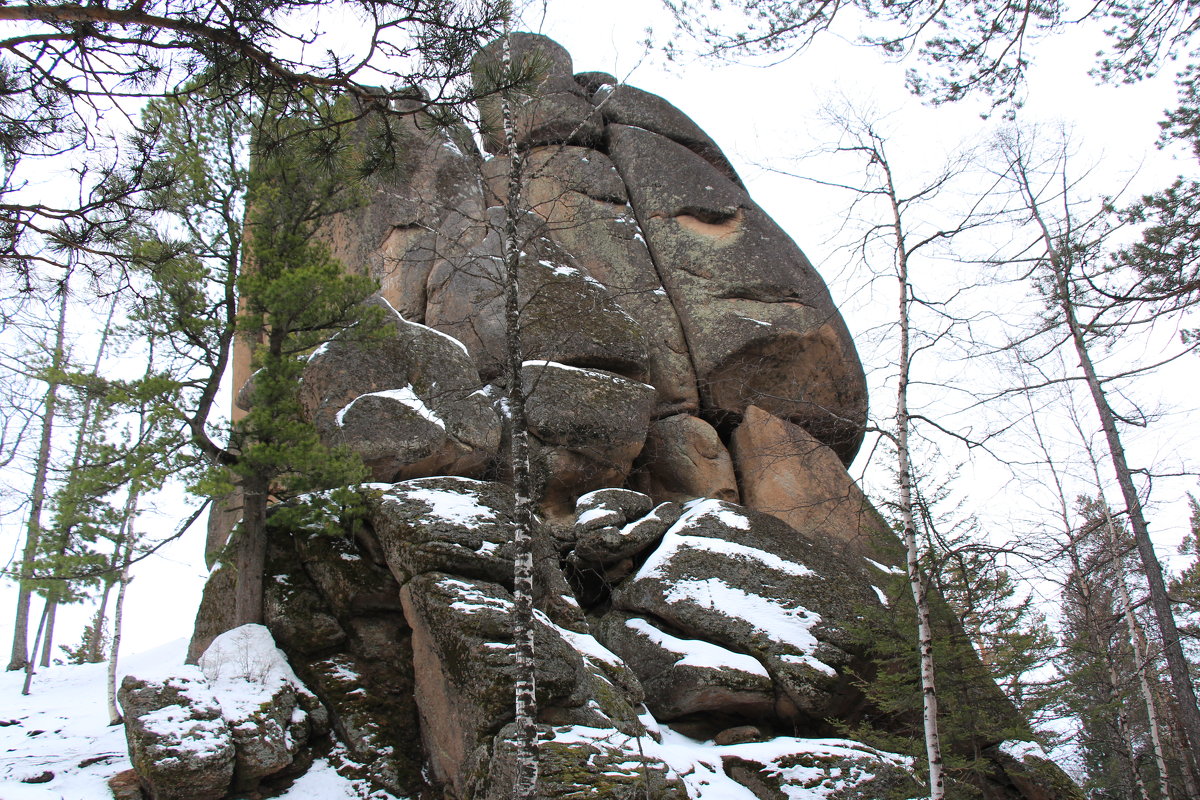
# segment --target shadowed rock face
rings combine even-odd
[[[845,470],[860,446],[866,415],[865,381],[852,341],[822,280],[804,254],[752,199],[716,143],[671,103],[597,72],[573,75],[570,54],[542,36],[513,34],[512,53],[537,87],[514,114],[524,161],[519,232],[522,369],[541,515],[535,549],[541,797],[745,797],[918,796],[910,760],[835,736],[847,728],[910,736],[912,720],[872,707],[859,688],[874,637],[889,636],[900,545]],[[482,102],[484,157],[462,134],[439,132],[419,112],[403,123],[411,140],[397,169],[378,177],[369,203],[328,223],[327,239],[348,268],[380,277],[386,330],[370,342],[335,339],[310,356],[300,398],[322,438],[358,451],[379,483],[359,487],[361,512],[302,527],[273,515],[264,591],[266,624],[302,682],[319,698],[351,769],[387,795],[499,800],[512,795],[512,492],[505,484],[501,227],[510,166],[497,130],[498,102]],[[970,780],[985,800],[1075,798],[1070,782],[1044,759],[1004,756],[996,741],[977,739],[963,747],[995,755]],[[227,567],[214,574],[199,614],[193,652],[229,625],[217,612],[231,579]],[[1015,711],[989,679],[971,686],[981,712],[1023,731]],[[231,753],[216,748],[206,798],[248,785],[229,776]],[[496,80],[497,44],[482,50],[472,66],[481,88]]]

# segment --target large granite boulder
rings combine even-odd
[[[298,678],[264,626],[248,624],[219,635],[200,658],[200,667],[183,667],[161,677],[125,676],[118,695],[126,722],[126,734],[134,767],[150,800],[215,800],[233,792],[255,792],[263,779],[307,767],[306,748],[329,732],[329,716],[319,700]]]
[[[779,418],[755,406],[749,406],[730,443],[738,465],[743,504],[776,517],[810,538],[827,541],[830,550],[872,557],[884,563],[900,563],[896,538],[848,473],[834,451],[816,439],[803,428]]]
[[[639,457],[632,481],[635,487],[656,499],[684,502],[700,496],[737,503],[740,498],[740,490],[731,455],[715,429],[701,418],[687,414],[680,414],[657,419],[651,423],[643,450]]]
[[[545,234],[570,254],[583,273],[600,282],[619,305],[637,322],[644,334],[648,362],[645,380],[659,392],[654,416],[699,409],[696,379],[678,318],[650,256],[643,233],[628,200],[627,190],[614,164],[601,152],[588,148],[564,146],[534,148],[527,156],[522,196],[532,212],[545,221]],[[493,194],[492,204],[501,205],[507,188],[509,161],[495,157],[484,164],[484,174]]]
[[[519,304],[521,308],[520,335],[522,351],[527,359],[553,359],[574,366],[599,368],[638,379],[646,375],[647,357],[644,333],[636,321],[616,302],[605,287],[585,272],[572,256],[547,235],[539,219],[530,214],[523,216],[518,229],[520,244]],[[503,245],[503,208],[491,208],[487,213],[491,223],[486,237],[461,260],[440,262],[429,277],[426,324],[463,342],[485,379],[491,380],[503,374],[506,346]]]
[[[703,404],[713,414],[738,416],[752,403],[803,425],[849,463],[861,442],[866,412],[865,380],[850,337],[819,275],[798,247],[741,189],[700,156],[663,136],[642,129],[614,124],[609,126],[609,153],[626,183],[634,209],[665,289],[679,315],[695,369]]]
[[[653,387],[601,370],[580,368],[553,361],[526,361],[522,367],[522,382],[527,399],[528,430],[537,446],[534,458],[541,468],[542,506],[550,514],[562,517],[569,515],[577,497],[596,488],[622,485],[644,443],[655,398]]]
[[[742,183],[733,167],[715,142],[694,122],[681,111],[663,98],[629,85],[605,82],[592,91],[591,98],[606,122],[644,129],[665,137],[689,149],[711,164],[727,178],[742,187]]]
[[[304,409],[324,440],[359,452],[375,478],[335,515],[278,513],[292,504],[326,506],[318,493],[278,504],[268,523],[263,619],[287,661],[255,631],[267,668],[215,654],[173,682],[129,684],[130,744],[142,783],[165,798],[245,796],[298,769],[327,730],[345,759],[339,769],[369,781],[374,797],[509,798],[515,772],[512,629],[515,507],[511,445],[503,232],[510,221],[517,227],[520,368],[531,454],[540,779],[537,797],[905,798],[921,793],[916,761],[863,744],[887,741],[917,753],[912,716],[883,707],[862,686],[883,664],[872,647],[912,636],[900,598],[899,544],[845,470],[861,442],[866,415],[865,380],[848,332],[816,268],[748,194],[728,159],[702,129],[669,102],[601,73],[574,73],[569,53],[543,36],[512,36],[513,74],[501,74],[498,44],[489,45],[472,64],[477,88],[512,86],[521,172],[518,219],[507,219],[510,159],[497,127],[499,98],[485,97],[480,108],[486,159],[460,130],[437,129],[416,92],[383,115],[368,110],[352,135],[366,153],[393,141],[404,145],[389,168],[370,179],[362,204],[328,220],[320,235],[347,267],[380,278],[382,335],[341,334],[311,355],[299,388]],[[966,789],[990,800],[1059,800],[1076,796],[1068,778],[1020,741],[999,742],[1024,725],[969,648],[948,663],[964,705],[986,710],[988,730],[947,743],[954,755],[983,759]],[[228,624],[218,612],[237,579],[228,565],[213,572],[198,619],[194,656]],[[221,699],[226,678],[243,685],[261,671],[266,677],[239,701]],[[239,507],[231,496],[214,521],[214,553]],[[936,624],[958,631],[943,603]]]
[[[620,612],[611,612],[598,623],[597,636],[641,678],[647,699],[647,705],[657,720],[670,721],[707,714],[719,720],[718,727],[730,721],[764,719],[773,715],[775,707],[775,692],[770,675],[759,660],[752,656],[701,639],[672,636],[647,619]]]
[[[471,65],[474,88],[483,96],[479,103],[480,121],[485,148],[492,153],[502,153],[505,148],[500,99],[496,92],[497,88],[516,83],[513,112],[517,144],[521,146],[564,143],[598,145],[602,137],[602,123],[599,115],[573,77],[571,56],[564,48],[546,37],[527,33],[514,33],[509,36],[511,73],[505,74],[502,63],[502,42],[498,40],[483,48],[473,60]]]
[[[643,616],[686,638],[710,642],[736,654],[755,658],[780,692],[775,715],[795,726],[819,730],[823,720],[845,712],[854,692],[849,689],[855,669],[866,662],[851,632],[863,610],[880,604],[871,587],[865,565],[846,562],[812,544],[775,518],[721,501],[705,500],[691,503],[683,517],[668,530],[659,545],[634,575],[615,587],[612,600],[614,611]]]

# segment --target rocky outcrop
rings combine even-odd
[[[301,378],[300,404],[325,442],[343,444],[359,455],[377,480],[387,481],[432,474],[480,475],[499,449],[500,421],[481,384],[476,366],[460,343],[432,329],[405,319],[382,298],[373,301],[379,311],[380,331],[363,340],[353,338],[353,329],[330,341],[309,356]]]
[[[911,759],[864,744],[909,741],[914,719],[875,701],[862,687],[877,667],[872,648],[905,636],[897,617],[898,542],[844,468],[858,451],[866,415],[865,380],[848,332],[816,268],[750,196],[719,147],[679,108],[603,73],[572,73],[571,55],[545,37],[516,33],[510,44],[527,96],[516,104],[522,202],[516,225],[523,389],[537,496],[534,546],[540,797],[805,798],[914,796],[922,791]],[[328,731],[380,796],[503,800],[511,795],[514,765],[512,590],[514,498],[509,486],[503,229],[511,165],[497,131],[498,99],[487,96],[480,107],[487,160],[458,132],[437,131],[420,112],[399,120],[364,118],[359,137],[394,123],[411,146],[364,204],[327,222],[325,237],[348,268],[381,277],[378,333],[345,332],[309,355],[299,387],[304,410],[326,444],[344,444],[363,458],[376,482],[355,487],[358,501],[317,520],[280,510],[327,506],[325,494],[290,499],[270,515],[264,586],[264,623],[294,669],[239,705],[220,700],[228,656],[207,656],[177,684],[129,685],[131,751],[144,783],[165,797],[221,797],[303,767],[306,751]],[[990,800],[1074,798],[1069,779],[1018,744],[981,732],[951,745],[987,764],[970,774],[971,791]],[[970,650],[949,662],[1005,736],[1024,725]],[[213,574],[197,624],[195,651],[220,631],[219,601],[235,580],[227,566]],[[496,85],[498,45],[491,45],[472,64],[478,89]],[[186,770],[168,757],[191,746],[188,737],[205,743]],[[214,527],[228,526],[238,501],[232,497]],[[864,742],[832,738],[850,729]],[[198,794],[170,795],[181,784]]]
[[[123,712],[130,757],[147,795],[153,800],[214,800],[225,796],[231,785],[234,772],[235,750],[228,724],[222,717],[220,703],[207,686],[198,668],[186,668],[162,679],[125,677],[119,691],[119,701]]]
[[[264,626],[249,624],[218,636],[200,659],[200,664],[160,678],[125,677],[119,691],[131,758],[149,800],[214,800],[233,792],[254,792],[264,779],[306,767],[306,748],[329,733],[329,717],[324,707],[299,680]]]
[[[695,416],[680,414],[656,420],[649,427],[645,445],[638,459],[638,469],[632,480],[636,488],[656,498],[683,502],[699,497],[706,497],[733,502],[739,502],[740,493],[731,456],[715,429],[709,424]]]

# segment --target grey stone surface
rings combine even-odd
[[[776,714],[795,723],[807,724],[843,713],[856,696],[849,672],[863,660],[851,632],[863,609],[879,604],[868,583],[864,567],[858,569],[800,538],[792,529],[770,516],[721,501],[709,500],[691,506],[635,574],[613,590],[613,608],[633,614],[647,616],[671,626],[676,636],[705,641],[761,661],[786,702],[777,703]]]
[[[374,299],[382,319],[382,333],[359,342],[348,334],[336,337],[311,354],[301,376],[300,402],[325,442],[345,445],[361,456],[376,479],[388,481],[431,474],[479,474],[495,455],[499,445],[500,422],[490,400],[482,393],[477,369],[461,344],[436,331],[404,319],[382,299]]]
[[[711,164],[727,178],[742,187],[741,179],[715,142],[683,112],[661,97],[626,84],[608,83],[597,87],[591,97],[606,122],[641,128],[664,136],[692,151]]]
[[[819,274],[791,239],[738,187],[707,162],[683,146],[650,131],[610,124],[610,155],[628,186],[633,206],[665,288],[679,316],[698,379],[702,403],[708,413],[739,415],[753,403],[805,427],[849,463],[861,442],[866,410],[865,379],[850,337]]]
[[[151,800],[216,800],[226,795],[234,776],[235,747],[231,731],[222,716],[220,704],[197,668],[181,668],[177,674],[161,679],[140,679],[131,675],[123,679],[118,695],[125,721],[125,730],[131,761]]]
[[[648,365],[644,333],[639,325],[610,295],[607,289],[584,271],[573,257],[550,239],[541,219],[528,213],[518,227],[521,252],[519,276],[521,316],[520,331],[522,350],[527,359],[551,359],[578,366],[597,367],[632,377],[644,377]],[[487,381],[502,375],[505,349],[503,241],[503,209],[493,208],[487,211],[492,224],[484,240],[470,251],[462,263],[440,263],[430,276],[426,323],[462,341]]]
[[[736,503],[740,500],[739,486],[732,458],[715,429],[705,421],[689,414],[680,414],[657,419],[651,423],[645,446],[638,459],[633,485],[659,501],[685,502],[702,496]]]
[[[571,57],[560,45],[543,36],[526,33],[513,33],[509,38],[514,78],[525,83],[524,91],[512,101],[517,145],[575,144],[596,145],[602,140],[602,120],[572,76]],[[499,39],[481,50],[472,61],[473,86],[477,92],[485,94],[478,103],[484,145],[489,153],[504,152],[504,139],[500,98],[494,91],[503,81],[501,47]]]

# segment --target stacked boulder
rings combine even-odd
[[[821,278],[802,252],[752,199],[719,147],[674,105],[599,72],[574,74],[570,54],[543,36],[512,34],[511,54],[539,84],[516,109],[517,142],[523,153],[520,276],[522,368],[540,509],[535,549],[541,797],[784,798],[919,796],[911,759],[839,737],[883,719],[860,688],[872,668],[865,627],[888,613],[901,547],[845,470],[861,443],[866,420],[866,383],[851,338]],[[483,155],[463,133],[438,129],[419,110],[408,118],[406,162],[379,179],[375,200],[330,222],[326,237],[347,268],[378,277],[385,333],[369,342],[337,337],[310,355],[300,386],[301,403],[324,440],[359,452],[376,482],[358,487],[358,512],[307,527],[272,517],[264,590],[265,625],[328,719],[308,736],[330,732],[374,789],[392,797],[508,798],[513,775],[512,496],[506,477],[502,231],[511,169],[494,96],[481,102]],[[971,741],[986,763],[971,779],[981,797],[998,800],[1075,797],[1070,781],[1026,746],[1002,754],[999,741]],[[198,618],[195,654],[220,630],[224,568],[214,575]],[[236,766],[247,745],[232,735],[211,760],[234,763],[224,790],[245,791],[262,769]],[[497,73],[498,45],[481,51],[473,68],[482,90]],[[978,690],[1020,732],[1024,724],[986,677]],[[131,731],[154,716],[130,691]],[[219,722],[209,711],[196,710],[197,728]],[[175,701],[163,686],[159,710]]]

